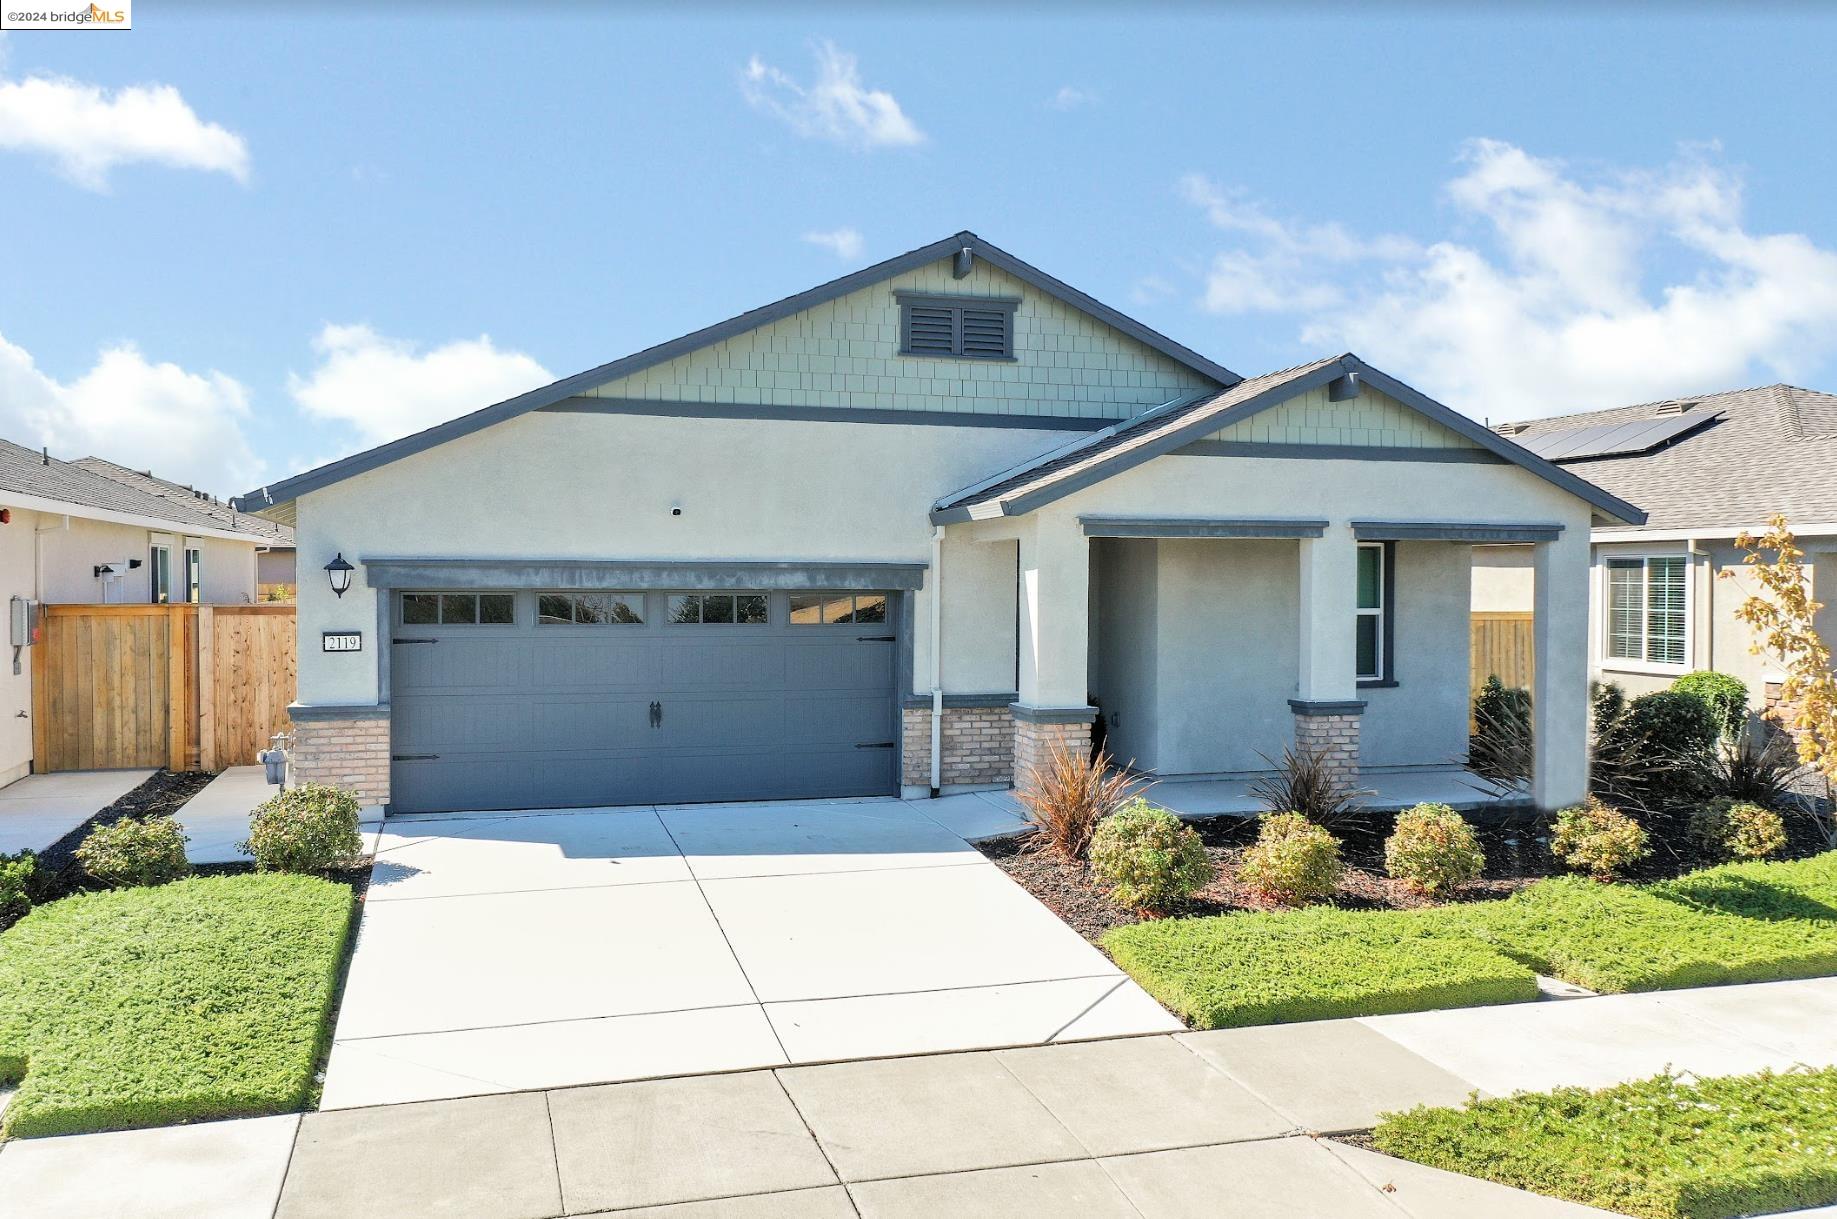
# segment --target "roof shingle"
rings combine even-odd
[[[0,496],[7,492],[171,522],[176,527],[205,528],[248,535],[252,542],[281,546],[293,546],[292,529],[230,508],[227,504],[198,496],[191,488],[94,457],[66,462],[0,438]]]

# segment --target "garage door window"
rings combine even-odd
[[[887,619],[887,595],[883,593],[818,592],[793,594],[790,599],[790,621],[792,625],[804,626],[834,624],[884,623]]]
[[[513,594],[441,593],[404,593],[401,597],[401,620],[404,625],[512,625],[515,621],[515,598]]]
[[[538,623],[542,625],[638,625],[643,623],[641,594],[564,594],[544,593],[538,597]]]
[[[767,621],[767,598],[761,594],[675,594],[668,598],[668,622],[680,625],[765,625]]]

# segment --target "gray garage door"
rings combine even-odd
[[[396,593],[391,656],[392,808],[406,812],[889,794],[896,789],[895,598],[888,593],[535,593],[429,592]]]

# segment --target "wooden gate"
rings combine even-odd
[[[152,767],[216,770],[229,765],[253,763],[273,732],[287,728],[287,707],[295,697],[294,607],[286,605],[219,606],[53,605],[43,607],[40,639],[32,648],[34,762],[38,771]]]

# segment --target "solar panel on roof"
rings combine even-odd
[[[1698,431],[1721,418],[1721,412],[1692,412],[1687,414],[1630,420],[1618,423],[1557,430],[1516,437],[1516,442],[1546,460],[1559,463],[1604,457],[1633,455],[1647,452]]]

